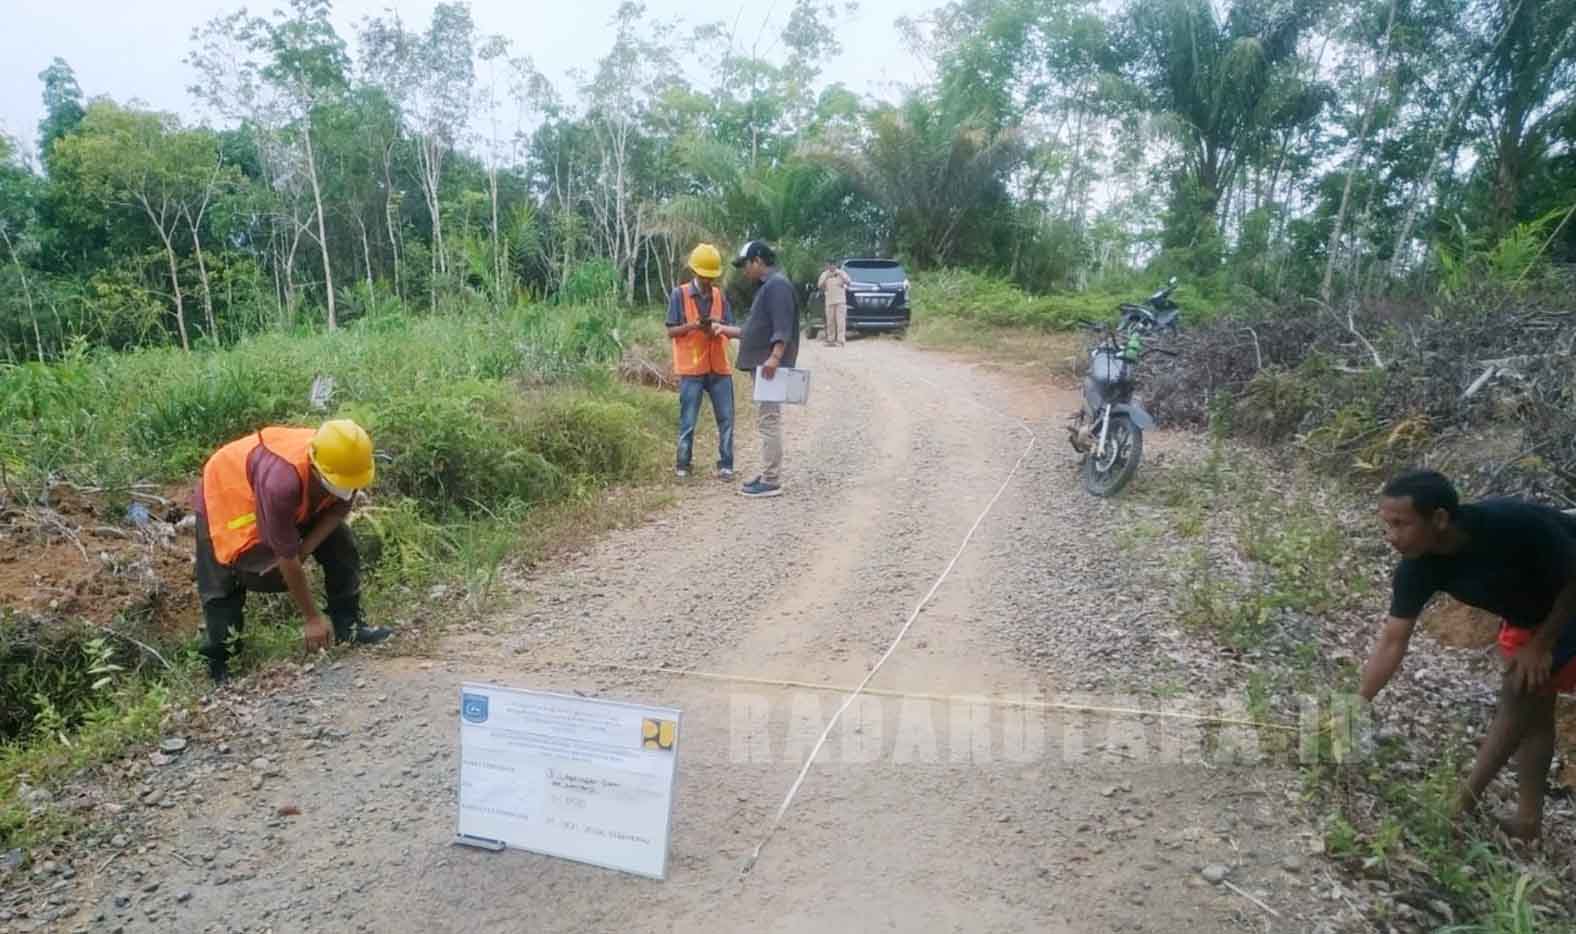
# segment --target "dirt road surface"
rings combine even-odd
[[[149,815],[146,837],[107,843],[76,883],[91,901],[58,929],[146,931],[592,932],[611,931],[1317,931],[1322,924],[1308,828],[1297,823],[1294,776],[1283,767],[1206,764],[1194,726],[871,695],[854,706],[830,738],[752,872],[741,874],[824,724],[846,695],[595,666],[666,667],[839,686],[859,683],[945,568],[1036,433],[1038,443],[871,686],[880,691],[983,698],[1024,697],[1120,706],[1152,685],[1174,632],[1163,595],[1134,592],[1115,541],[1125,506],[1093,500],[1080,490],[1060,425],[1075,403],[1072,393],[888,340],[862,340],[838,350],[807,346],[803,363],[815,371],[812,405],[788,415],[787,496],[748,502],[716,480],[693,480],[673,510],[509,583],[506,595],[485,618],[456,620],[428,658],[365,653],[303,673],[272,694],[225,692],[208,713],[231,739],[196,740],[176,761],[150,772],[139,814]],[[458,687],[465,679],[675,706],[684,711],[668,880],[660,883],[518,851],[494,853],[451,847],[456,818]],[[741,473],[750,477],[757,445],[748,430],[739,439]],[[1229,868],[1228,885],[1204,880],[1201,868]]]

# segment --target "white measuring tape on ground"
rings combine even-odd
[[[860,683],[849,693],[827,723],[808,755],[796,778],[778,808],[769,827],[740,870],[740,876],[748,874],[754,867],[766,845],[770,842],[803,784],[820,752],[842,716],[865,690],[905,637],[918,617],[953,571],[981,525],[1008,488],[1038,441],[1037,436],[1023,419],[1005,415],[971,399],[967,399],[998,417],[1011,421],[1028,436],[1029,442],[1000,486],[970,527],[957,550],[928,591],[915,607],[886,650]],[[934,383],[921,377],[914,378],[935,388]]]

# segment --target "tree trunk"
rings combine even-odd
[[[371,301],[374,295],[374,280],[367,227],[359,211],[356,215],[356,220],[360,231],[362,244],[365,269],[365,279],[368,291],[368,300]]]
[[[1501,236],[1515,223],[1522,171],[1521,147],[1522,123],[1518,115],[1508,118],[1497,145],[1497,162],[1493,198],[1495,230]]]
[[[172,242],[168,235],[161,228],[160,235],[165,247],[169,270],[179,332],[183,351],[190,353],[190,346],[179,282],[177,261]]]
[[[488,173],[491,214],[491,231],[494,273],[494,294],[495,308],[501,310],[503,303],[503,256],[501,248],[498,207],[499,203],[497,169],[493,166]]]
[[[305,231],[310,220],[303,224],[296,217],[292,215],[292,225],[294,229],[289,251],[285,258],[284,277],[287,319],[293,320],[296,308],[296,298],[293,273],[294,263],[299,246],[301,235]]]
[[[1365,164],[1368,137],[1377,106],[1379,92],[1390,55],[1391,47],[1390,39],[1395,21],[1397,0],[1391,0],[1386,29],[1382,40],[1384,51],[1374,76],[1375,84],[1367,102],[1362,122],[1353,166],[1346,174],[1342,197],[1327,247],[1326,264],[1321,289],[1321,298],[1327,305],[1331,298],[1337,256],[1350,200],[1355,175]]]
[[[336,300],[331,267],[330,254],[326,237],[326,222],[311,135],[310,121],[303,132],[309,177],[313,193],[318,231],[318,238],[323,266],[327,312],[327,326],[330,331],[337,330]]]
[[[430,215],[433,250],[434,270],[448,271],[445,242],[443,236],[440,198],[442,153],[441,143],[431,135],[421,137],[417,147],[420,164],[422,189]]]
[[[272,254],[272,260],[270,266],[274,282],[274,294],[282,325],[287,319],[286,293],[281,277],[282,257],[278,240],[278,232],[276,228],[271,235],[270,250]]]
[[[199,228],[200,221],[193,220],[188,213],[187,219],[193,239],[195,258],[198,266],[206,324],[211,339],[217,342],[218,336],[212,301],[210,282],[200,241]]]
[[[165,248],[179,333],[183,350],[189,353],[190,347],[178,274],[178,265],[172,242],[171,234],[178,221],[178,214],[172,218],[173,213],[167,201],[163,202],[158,212],[154,211],[150,202],[145,195],[136,195],[136,201],[143,209],[150,222],[155,228]]]
[[[393,265],[394,289],[396,299],[403,302],[401,275],[400,250],[396,227],[395,194],[392,179],[392,162],[393,142],[384,148],[385,218],[389,239]]]

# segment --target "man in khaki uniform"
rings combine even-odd
[[[819,278],[818,287],[823,291],[826,320],[826,336],[824,342],[826,346],[842,346],[846,338],[846,290],[851,281],[846,272],[839,268],[834,260],[828,260],[824,271]]]

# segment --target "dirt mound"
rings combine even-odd
[[[193,535],[185,489],[131,492],[129,507],[112,507],[108,496],[99,491],[58,486],[51,490],[46,505],[15,503],[0,498],[0,609],[35,619],[83,619],[96,625],[107,625],[122,617],[136,619],[141,630],[156,637],[180,634],[191,628],[197,606],[192,580]]]
[[[1421,625],[1443,645],[1454,648],[1485,648],[1496,644],[1501,622],[1497,616],[1461,603],[1449,597],[1444,597],[1430,605],[1420,618]]]

